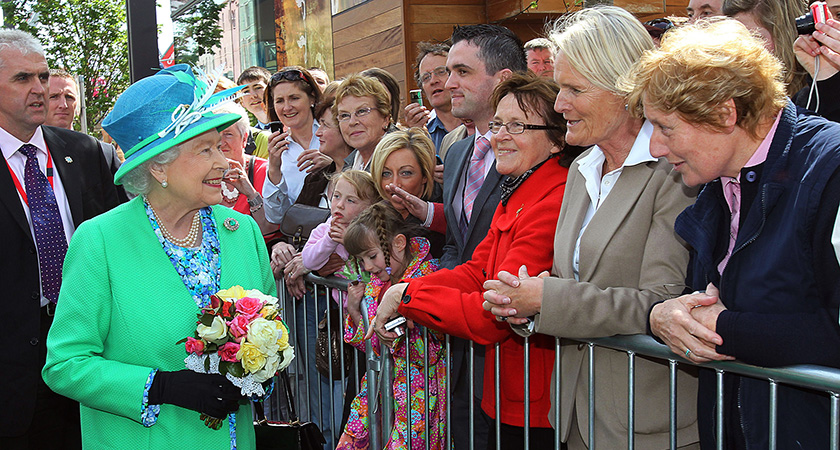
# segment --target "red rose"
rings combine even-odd
[[[246,316],[242,315],[237,315],[233,320],[228,323],[228,328],[230,332],[233,336],[236,342],[241,342],[242,338],[246,336],[248,331],[248,327],[250,320]]]
[[[228,342],[218,348],[218,353],[222,361],[237,362],[236,355],[239,350],[240,346],[237,342]]]
[[[194,353],[199,356],[203,353],[205,346],[204,342],[202,340],[193,338],[188,336],[185,346],[187,353]]]

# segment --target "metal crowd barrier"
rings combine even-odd
[[[769,449],[777,449],[777,392],[779,384],[811,389],[825,393],[830,399],[830,449],[840,450],[840,370],[818,366],[804,365],[772,369],[759,367],[737,362],[720,362],[696,364],[672,353],[667,347],[644,335],[632,335],[570,341],[582,344],[588,347],[589,407],[588,439],[591,449],[598,448],[595,438],[595,391],[594,374],[595,346],[625,352],[627,356],[628,415],[628,449],[634,449],[635,403],[635,360],[640,356],[669,363],[669,386],[670,448],[677,449],[677,371],[680,364],[715,370],[717,380],[716,399],[716,449],[724,449],[723,422],[723,379],[726,372],[768,381],[770,395],[769,418]],[[358,392],[360,379],[359,364],[366,364],[365,372],[368,377],[368,396],[370,420],[371,449],[382,449],[388,441],[393,424],[393,395],[391,379],[393,363],[386,348],[382,347],[377,357],[368,340],[364,363],[360,363],[359,355],[341,353],[341,361],[350,358],[356,362],[348,375],[341,366],[340,387],[342,393],[349,387],[354,387],[353,396]],[[330,396],[330,411],[315,411],[303,401],[315,395],[323,399],[323,393],[314,389],[308,365],[315,360],[302,355],[314,355],[314,350],[304,341],[304,346],[296,348],[297,357],[292,369],[298,382],[296,404],[301,419],[323,424],[343,408]],[[317,300],[319,293],[332,302],[329,289],[346,291],[347,281],[332,277],[324,278],[309,274],[305,281]],[[527,337],[523,366],[525,377],[525,419],[524,448],[531,448],[528,431],[530,371]],[[325,449],[333,448],[345,426],[343,419],[340,425],[334,424]],[[499,347],[496,343],[495,378],[495,394],[496,406],[500,403],[499,374]],[[267,403],[271,413],[283,415],[279,393],[275,392]],[[309,319],[302,324],[289,321],[290,329],[294,339],[300,333],[307,334],[306,324],[313,322]],[[451,405],[447,400],[446,415],[448,449],[452,447],[451,428]],[[554,372],[559,374],[561,339],[555,338]],[[448,381],[451,371],[451,356],[450,339],[447,335],[445,345]],[[497,450],[501,447],[500,414],[496,414],[495,430]],[[469,374],[471,379],[474,372],[474,353],[470,345],[469,356]],[[425,377],[424,386],[428,387],[428,345],[424,357]],[[553,403],[560,405],[560,385],[555,385]],[[555,432],[554,449],[561,449],[559,432]],[[560,423],[560,407],[555,407],[554,423]],[[428,401],[427,397],[426,423],[425,436],[429,436]],[[473,423],[469,426],[472,437],[469,450],[474,450]],[[448,400],[452,396],[451,383],[447,382],[446,395]],[[285,296],[282,280],[278,285],[282,301]],[[296,311],[285,310],[284,315],[296,318]],[[302,305],[286,299],[286,303],[294,308]],[[319,309],[315,323],[324,315],[324,309]],[[474,398],[474,386],[470,382],[470,398]],[[546,444],[536,443],[534,448],[546,448]],[[470,404],[470,417],[474,408],[481,406]],[[367,312],[362,311],[367,329]],[[428,342],[428,331],[424,329],[424,339]],[[429,448],[429,440],[425,439],[425,449]],[[410,386],[405,387],[410,400]],[[410,438],[406,447],[411,450]]]

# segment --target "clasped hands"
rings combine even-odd
[[[716,323],[718,317],[726,308],[719,299],[719,291],[713,284],[709,283],[704,293],[698,292],[667,300],[654,306],[651,310],[649,319],[652,332],[661,339],[674,353],[694,362],[702,362],[732,360],[736,358],[717,353],[716,345],[723,345],[722,337],[716,333]]]
[[[483,283],[484,293],[483,308],[493,314],[500,321],[506,321],[511,324],[520,325],[529,323],[534,315],[540,312],[543,295],[544,278],[548,277],[549,273],[545,271],[536,276],[530,276],[526,265],[522,265],[519,269],[518,275],[514,275],[506,271],[499,271],[497,280],[488,280]]]

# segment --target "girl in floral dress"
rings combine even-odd
[[[345,232],[344,241],[348,252],[358,260],[371,275],[371,280],[368,284],[354,283],[348,288],[347,315],[345,326],[345,341],[363,350],[365,331],[362,320],[361,303],[365,302],[369,321],[375,316],[380,296],[394,283],[422,276],[438,270],[440,263],[429,255],[430,245],[428,239],[418,236],[423,230],[405,222],[392,206],[383,201],[372,206],[353,221]],[[394,362],[393,386],[394,400],[394,425],[385,449],[405,449],[410,435],[412,448],[426,448],[426,417],[429,422],[429,449],[445,449],[445,403],[446,399],[444,335],[428,329],[428,342],[424,341],[422,327],[416,326],[395,341],[391,349]],[[365,376],[358,394],[352,403],[347,424],[336,449],[368,449],[370,444],[367,392],[368,384]],[[372,337],[373,350],[378,354],[380,347],[377,337]],[[428,344],[428,371],[424,364],[424,353]],[[406,348],[409,352],[410,367],[407,363]],[[428,375],[428,385],[423,383]],[[409,413],[411,417],[409,430]]]

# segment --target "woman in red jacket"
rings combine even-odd
[[[396,311],[422,325],[488,346],[487,351],[482,408],[494,420],[498,412],[502,426],[501,438],[502,448],[522,448],[524,440],[524,371],[525,340],[512,332],[507,324],[499,322],[482,308],[482,283],[500,270],[516,271],[525,263],[547,271],[551,268],[554,236],[569,164],[577,154],[565,148],[565,120],[552,109],[559,88],[553,81],[530,74],[514,75],[499,84],[492,97],[497,112],[490,126],[493,135],[491,142],[496,158],[496,170],[507,177],[502,186],[502,197],[487,236],[475,250],[472,260],[451,270],[442,270],[424,277],[391,287],[382,299],[374,325],[375,330],[384,343],[397,336],[381,327]],[[550,376],[554,358],[554,338],[536,335],[528,342],[530,354],[530,437],[533,442],[553,439],[554,434],[548,421]],[[495,405],[494,361],[497,348],[500,356],[500,405]],[[488,441],[494,449],[496,440],[492,435]]]

